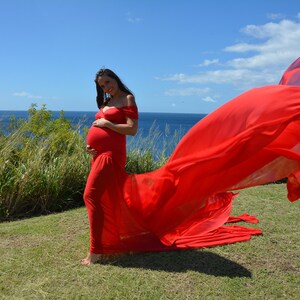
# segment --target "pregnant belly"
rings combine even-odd
[[[98,154],[105,152],[122,152],[126,151],[126,137],[107,128],[101,128],[93,126],[89,129],[87,136],[87,140],[86,138],[87,143],[91,148],[95,149],[100,153]]]

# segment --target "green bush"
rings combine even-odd
[[[32,105],[28,111],[28,120],[11,118],[8,135],[1,134],[0,157],[0,215],[1,219],[45,213],[62,210],[82,204],[82,194],[89,167],[90,156],[84,151],[85,145],[84,136],[79,133],[79,128],[74,128],[61,111],[59,119],[52,119],[52,113],[43,106],[40,110],[36,110],[36,105]]]
[[[87,128],[82,128],[81,124],[73,125],[64,116],[63,110],[58,118],[53,118],[53,113],[46,109],[45,105],[40,109],[34,104],[28,109],[28,119],[18,119],[11,117],[7,134],[1,133],[0,140],[0,216],[2,220],[42,214],[69,209],[83,204],[82,196],[90,166],[91,157],[85,150],[85,139]],[[180,132],[176,132],[173,137],[163,138],[170,134],[167,126],[163,136],[154,123],[146,137],[140,133],[130,141],[126,167],[128,173],[144,173],[156,169],[165,163],[168,157],[167,153],[178,141],[180,137]],[[163,140],[162,145],[157,140]]]

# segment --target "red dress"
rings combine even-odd
[[[253,89],[235,98],[204,118],[185,135],[177,146],[167,163],[162,168],[149,173],[127,175],[124,170],[126,156],[125,137],[108,129],[92,127],[88,135],[87,142],[100,153],[93,161],[84,196],[85,203],[87,207],[91,230],[91,253],[114,253],[130,251],[154,251],[213,246],[248,240],[255,234],[260,234],[261,230],[235,226],[224,226],[225,223],[241,220],[256,223],[256,217],[245,215],[238,217],[230,217],[233,195],[232,191],[275,181],[287,177],[288,197],[291,202],[297,200],[300,196],[300,58],[288,68],[281,81],[282,84]],[[96,116],[106,118],[114,122],[125,123],[126,117],[137,118],[137,108],[132,107],[111,108],[104,113],[100,111]]]

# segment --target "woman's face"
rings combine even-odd
[[[99,85],[105,93],[107,93],[111,95],[112,96],[114,96],[119,89],[117,82],[115,79],[105,75],[98,77],[97,81]]]

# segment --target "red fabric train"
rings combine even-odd
[[[256,217],[245,215],[238,217],[230,217],[234,191],[287,178],[288,199],[295,202],[300,196],[300,57],[287,69],[278,85],[267,86],[250,90],[235,98],[208,115],[198,123],[182,138],[165,166],[153,172],[142,174],[126,174],[122,167],[112,159],[108,170],[104,173],[105,184],[101,193],[101,208],[89,203],[87,194],[85,198],[91,225],[91,253],[114,253],[132,251],[155,251],[205,247],[249,240],[252,235],[261,234],[261,230],[238,226],[224,224],[241,220],[242,221],[257,223]],[[94,160],[94,170],[100,169],[112,158],[108,155]],[[121,114],[137,118],[136,108],[125,107]],[[88,186],[87,191],[93,191],[93,186]],[[98,219],[94,214],[98,210]],[[99,210],[103,216],[99,219]],[[125,161],[123,156],[119,161]]]

